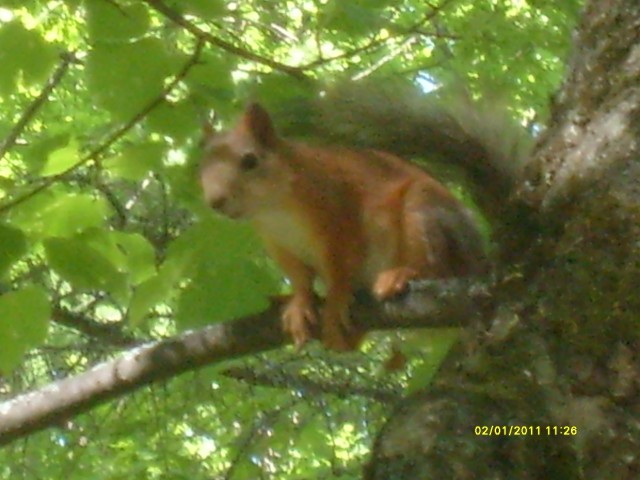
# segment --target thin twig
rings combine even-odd
[[[18,138],[23,131],[39,110],[45,103],[51,93],[61,81],[68,70],[70,64],[77,60],[74,54],[69,51],[61,55],[61,61],[58,67],[47,81],[47,83],[35,100],[27,107],[18,121],[9,133],[0,146],[0,160],[14,146]]]
[[[431,10],[424,15],[420,20],[407,28],[402,28],[391,25],[386,27],[391,33],[385,38],[374,38],[364,45],[354,48],[331,57],[321,57],[306,64],[299,67],[304,70],[308,70],[323,65],[328,64],[337,60],[346,59],[356,55],[364,53],[371,50],[378,49],[383,47],[400,36],[428,35],[428,33],[420,30],[423,26],[431,21],[444,9],[453,1],[451,0],[445,0],[441,5],[437,6],[430,5]],[[457,37],[434,33],[429,36],[437,37],[452,38]],[[399,43],[403,44],[407,40],[403,40]]]
[[[137,339],[133,336],[129,335],[116,325],[107,323],[101,323],[90,319],[87,315],[56,306],[53,310],[52,317],[53,321],[59,324],[75,330],[93,339],[98,340],[106,345],[130,348],[142,344],[141,340]]]
[[[384,46],[389,41],[393,39],[393,35],[386,38],[377,38],[372,40],[366,44],[330,57],[321,57],[308,63],[300,68],[307,69],[315,68],[322,65],[324,65],[339,60],[347,58]]]
[[[390,403],[401,397],[401,393],[390,388],[359,386],[346,381],[337,381],[333,379],[329,381],[307,378],[301,374],[283,371],[278,372],[268,371],[260,371],[253,368],[238,366],[232,366],[220,372],[223,376],[244,382],[250,385],[256,385],[275,388],[304,390],[309,396],[316,397],[323,394],[328,394],[343,398],[349,396],[353,397],[357,396],[382,402]]]
[[[173,80],[168,84],[158,96],[153,99],[133,117],[126,123],[116,130],[100,145],[88,153],[76,163],[61,173],[48,177],[42,183],[25,194],[15,197],[4,204],[0,206],[0,214],[1,214],[30,199],[45,190],[70,173],[92,161],[97,160],[100,156],[126,133],[141,121],[154,109],[162,103],[180,81],[183,80],[193,66],[197,65],[203,46],[203,40],[199,38],[194,52],[182,68],[175,76]]]
[[[398,46],[379,60],[369,67],[363,71],[352,77],[352,80],[356,81],[366,77],[370,75],[377,70],[400,54],[404,49],[410,45],[415,42],[415,36],[410,36],[410,37],[403,39]]]
[[[146,4],[189,32],[199,39],[216,46],[243,58],[260,63],[287,74],[299,80],[309,80],[301,68],[294,67],[278,62],[241,48],[211,34],[201,29],[197,26],[187,20],[177,12],[159,0],[143,0]]]

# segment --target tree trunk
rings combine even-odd
[[[403,401],[380,433],[365,475],[368,479],[425,479],[438,478],[517,479],[558,478],[599,479],[640,479],[640,358],[639,354],[640,270],[640,4],[637,0],[592,0],[588,2],[578,29],[566,79],[552,104],[552,117],[525,170],[516,201],[528,204],[536,222],[525,219],[519,225],[537,225],[533,241],[524,242],[513,263],[498,270],[504,272],[494,288],[499,307],[490,317],[482,320],[450,354],[434,386]],[[523,238],[523,232],[513,231],[514,238]]]

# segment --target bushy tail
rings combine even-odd
[[[476,201],[490,220],[499,222],[514,188],[517,184],[522,164],[529,152],[532,141],[527,131],[511,119],[507,110],[486,99],[482,102],[472,102],[462,88],[456,94],[439,92],[427,94],[412,86],[379,79],[366,82],[351,82],[334,86],[308,111],[304,124],[311,128],[313,135],[330,142],[389,151],[405,158],[423,157],[429,160],[457,166],[465,173]]]

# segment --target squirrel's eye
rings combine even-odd
[[[253,153],[247,153],[242,156],[242,157],[240,161],[240,165],[241,169],[246,170],[251,170],[255,168],[258,164],[258,157]]]

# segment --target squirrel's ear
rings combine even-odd
[[[260,146],[268,148],[274,146],[277,141],[277,135],[271,119],[267,111],[258,103],[251,103],[246,107],[243,120],[247,130],[252,137]]]

